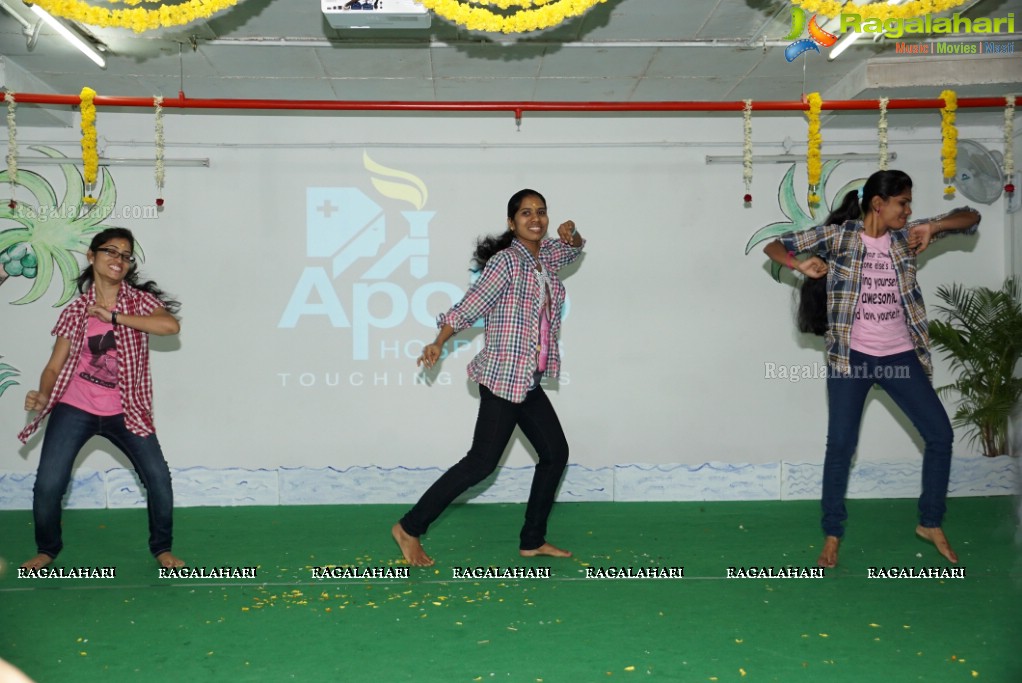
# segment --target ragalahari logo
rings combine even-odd
[[[822,29],[817,23],[818,15],[814,15],[807,23],[805,11],[801,7],[791,6],[791,30],[784,40],[795,40],[786,47],[784,53],[786,61],[790,63],[803,54],[811,50],[820,53],[820,47],[829,47],[837,43],[838,37]],[[808,28],[809,38],[801,38],[802,34]]]

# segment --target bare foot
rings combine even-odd
[[[22,671],[0,658],[0,681],[4,681],[4,683],[34,683]]]
[[[563,549],[558,548],[548,543],[545,543],[536,549],[524,550],[520,550],[520,555],[523,557],[549,556],[552,557],[571,557],[571,552]]]
[[[414,566],[433,566],[434,560],[426,554],[418,537],[414,537],[407,533],[398,522],[392,528],[392,535],[402,552],[404,559],[410,564]]]
[[[934,544],[939,553],[954,564],[958,564],[958,555],[952,550],[944,533],[940,527],[930,528],[919,525],[916,529],[916,534],[921,538]]]
[[[175,556],[170,551],[166,551],[156,556],[156,559],[163,568],[179,568],[185,566],[185,562]]]
[[[40,553],[23,563],[21,567],[26,569],[35,570],[48,566],[52,562],[54,558],[44,553]]]
[[[832,536],[826,536],[824,547],[818,558],[817,563],[818,567],[831,568],[837,567],[838,559],[838,551],[840,543],[840,537]]]

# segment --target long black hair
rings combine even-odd
[[[912,180],[905,172],[897,170],[877,171],[868,178],[861,191],[861,199],[858,191],[851,191],[846,194],[840,205],[833,209],[825,221],[825,225],[842,224],[847,221],[856,220],[864,216],[874,197],[879,197],[884,200],[897,196],[912,188]],[[802,332],[824,335],[828,328],[827,293],[827,276],[817,278],[806,277],[801,285],[796,327]]]
[[[167,311],[171,313],[177,313],[182,305],[176,300],[158,287],[154,281],[150,280],[140,282],[137,262],[129,264],[129,269],[124,281],[135,288],[148,293],[160,300]],[[89,250],[94,253],[104,244],[113,239],[123,239],[129,242],[133,254],[135,250],[135,238],[129,229],[115,227],[110,227],[96,234],[90,243]],[[94,271],[92,263],[83,270],[77,279],[77,287],[80,293],[83,293],[92,286],[94,279]]]
[[[481,271],[492,256],[506,248],[510,247],[514,240],[514,233],[510,230],[504,230],[502,233],[479,238],[473,256],[473,260],[476,267],[472,270]],[[507,218],[512,220],[526,197],[537,197],[546,207],[546,201],[542,194],[534,190],[525,188],[512,195],[507,204]]]

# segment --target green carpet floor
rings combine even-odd
[[[820,547],[816,502],[612,503],[558,504],[551,520],[550,541],[575,551],[571,560],[519,559],[516,538],[524,506],[472,504],[451,507],[423,540],[438,565],[410,570],[411,579],[313,580],[310,567],[328,565],[401,566],[388,529],[406,507],[386,505],[293,507],[193,508],[176,510],[175,551],[192,566],[258,566],[257,579],[159,579],[154,561],[145,553],[145,510],[65,511],[65,549],[54,567],[116,566],[116,579],[18,579],[15,566],[34,552],[29,511],[0,512],[0,554],[9,564],[0,579],[0,654],[40,683],[108,681],[272,681],[558,683],[665,681],[963,682],[1016,683],[1022,680],[1022,566],[1016,536],[1015,499],[997,498],[950,499],[945,528],[967,572],[964,579],[868,579],[868,567],[949,567],[931,546],[914,538],[914,500],[849,500],[850,520],[839,567],[820,579],[726,579],[727,567],[813,566]],[[684,580],[597,580],[584,578],[586,567],[650,567],[684,566]],[[550,579],[494,580],[451,579],[453,566],[552,567]]]

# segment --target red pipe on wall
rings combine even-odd
[[[240,99],[189,99],[180,92],[178,98],[162,100],[163,108],[202,109],[341,111],[412,111],[473,112],[504,111],[513,112],[518,119],[523,112],[700,112],[743,111],[744,102],[653,101],[649,102],[488,102],[482,101],[430,102]],[[17,103],[30,104],[78,106],[81,101],[79,95],[63,95],[16,93]],[[94,99],[95,106],[153,108],[154,98],[105,96],[97,95]],[[823,100],[822,110],[878,110],[879,100]],[[930,99],[891,99],[887,109],[939,109],[945,105],[943,98]],[[751,108],[758,111],[808,111],[809,104],[799,101],[754,101]],[[958,98],[958,108],[998,108],[1006,105],[1004,97]],[[5,93],[0,93],[0,101],[6,100]]]

